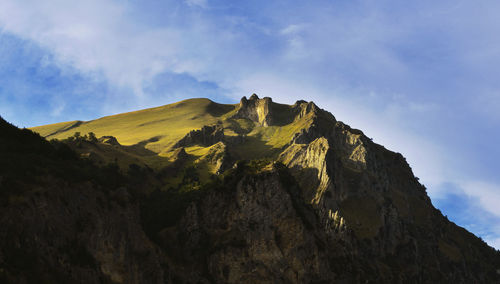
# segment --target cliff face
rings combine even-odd
[[[407,282],[415,283],[456,282],[463,283],[497,281],[498,254],[476,237],[448,221],[431,203],[424,188],[413,175],[409,166],[401,154],[391,152],[374,143],[361,132],[335,120],[332,116],[311,103],[297,102],[289,112],[295,115],[293,122],[304,121],[305,126],[293,134],[291,141],[282,150],[276,160],[284,164],[284,169],[268,168],[258,174],[244,177],[225,194],[214,195],[191,208],[192,215],[183,221],[182,225],[203,232],[208,240],[224,240],[227,233],[234,238],[209,257],[210,275],[216,275],[217,282],[254,283],[266,278],[272,282],[297,283],[344,281],[348,283],[368,283]],[[249,119],[266,126],[273,126],[273,112],[266,111],[264,116],[255,116],[260,106],[258,98],[254,97],[255,104],[240,104]],[[484,258],[495,259],[495,264],[483,262]],[[273,109],[268,104],[264,110]],[[478,248],[471,251],[471,245]],[[262,102],[270,104],[270,99]]]
[[[370,264],[362,264],[358,269],[372,269],[370,279],[378,278],[381,282],[394,281],[430,282],[435,281],[485,281],[484,276],[476,276],[468,270],[476,265],[471,262],[473,254],[479,257],[488,250],[472,252],[468,246],[472,243],[481,244],[480,240],[449,222],[432,206],[423,186],[418,183],[405,159],[399,154],[391,152],[379,145],[374,144],[358,130],[354,130],[337,121],[331,129],[321,129],[316,127],[319,114],[316,114],[311,127],[302,130],[291,145],[281,153],[279,160],[288,166],[300,185],[302,198],[313,208],[323,231],[326,235],[331,247],[342,246],[340,256],[346,254],[351,258],[357,259],[360,264],[370,258]],[[336,250],[328,254],[336,256],[340,252]],[[491,271],[490,276],[498,277]]]
[[[57,163],[45,171],[33,170],[33,175],[41,178],[19,184],[10,182],[17,176],[8,172],[0,175],[2,206],[0,237],[0,276],[7,281],[17,279],[27,282],[42,279],[53,282],[175,283],[500,283],[500,254],[475,236],[447,220],[431,203],[423,187],[414,176],[403,156],[374,143],[358,130],[352,129],[312,103],[300,101],[291,106],[276,104],[269,98],[260,99],[254,94],[250,99],[243,98],[240,104],[219,116],[219,122],[193,129],[166,151],[171,162],[159,168],[131,165],[126,173],[92,165],[71,173],[79,179],[58,175],[59,166],[91,162],[70,158],[61,160],[50,155],[40,160],[40,165],[55,159]],[[77,151],[105,151],[128,152],[135,157],[144,152],[136,146],[125,147],[116,142],[112,148],[100,140],[76,144],[65,142]],[[103,178],[92,178],[81,172],[106,173]],[[20,157],[8,155],[1,151],[5,161]],[[59,142],[49,148],[61,149],[64,143]],[[155,161],[149,152],[143,162]],[[30,259],[29,265],[21,264]]]
[[[269,126],[273,122],[272,118],[270,114],[272,103],[272,99],[268,97],[261,99],[259,99],[257,95],[253,94],[248,101],[246,97],[242,98],[236,113],[235,118],[245,118],[257,123],[261,126]]]
[[[125,188],[109,192],[97,189],[91,184],[70,185],[56,178],[46,178],[47,185],[37,185],[35,193],[26,193],[21,197],[11,198],[7,207],[3,207],[0,213],[2,217],[0,221],[2,225],[0,229],[2,270],[1,278],[3,283],[97,283],[101,282],[122,283],[163,283],[164,273],[161,264],[160,252],[156,245],[147,238],[140,223],[140,213],[137,205],[131,205],[128,201],[128,194]]]
[[[201,250],[201,258],[206,260],[207,272],[215,283],[257,283],[261,282],[278,283],[304,283],[331,279],[335,279],[335,272],[330,269],[327,254],[319,242],[324,242],[324,236],[316,236],[313,232],[317,224],[313,213],[293,191],[298,189],[286,179],[293,178],[275,169],[255,175],[244,175],[228,187],[209,193],[201,202],[191,205],[175,230],[174,240],[186,235],[185,244],[180,248],[186,258],[190,260],[199,259],[195,252]]]
[[[184,137],[175,144],[174,147],[180,147],[198,144],[208,146],[224,140],[224,133],[223,129],[221,125],[215,125],[211,126],[205,126],[198,130],[192,130]]]

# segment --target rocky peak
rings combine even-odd
[[[248,100],[245,96],[240,100],[239,105],[233,118],[246,118],[257,123],[261,126],[284,125],[303,118],[308,117],[312,120],[314,120],[319,116],[324,116],[323,111],[313,102],[307,102],[303,100],[298,100],[295,104],[290,106],[274,103],[270,97],[259,98],[257,94],[252,94]],[[331,114],[328,115],[335,121],[335,120]]]
[[[235,111],[231,105],[224,114],[197,123],[189,122],[195,128],[176,143],[166,166],[155,171],[131,167],[128,176],[115,175],[106,168],[92,170],[89,181],[80,185],[64,178],[52,183],[45,169],[39,173],[41,184],[20,184],[22,191],[9,189],[4,185],[26,175],[24,169],[9,180],[2,171],[3,186],[0,196],[0,214],[5,217],[0,227],[0,282],[28,282],[32,273],[47,275],[52,271],[70,273],[67,281],[49,279],[45,282],[90,282],[143,283],[459,283],[499,283],[500,254],[470,233],[450,222],[434,206],[403,156],[374,143],[359,130],[351,128],[311,102],[298,101],[293,105],[278,104],[254,94],[248,99],[244,96]],[[57,163],[62,167],[88,165],[74,160],[45,160],[24,155],[24,147],[11,160],[0,159],[1,170],[11,170],[22,158],[27,166],[40,161],[36,169],[46,167],[57,175],[62,171],[50,165]],[[34,139],[29,148],[52,152],[42,149],[40,137],[15,138],[28,133],[10,134],[9,126],[0,121],[0,154],[12,152],[10,146],[24,145]],[[138,158],[137,147],[120,147],[120,153],[131,149]],[[240,127],[246,131],[233,131],[230,127]],[[127,189],[121,186],[120,180],[126,182]],[[180,120],[186,111],[174,117]],[[87,176],[85,168],[78,176]]]
[[[308,114],[317,115],[320,109],[318,108],[314,102],[307,102],[302,100],[298,100],[293,106],[294,111],[295,109],[296,115],[296,119],[299,119],[304,117],[308,115]]]
[[[291,140],[292,143],[301,144],[307,144],[320,137],[330,137],[335,130],[335,126],[337,122],[334,116],[330,113],[320,108],[313,102],[307,102],[303,100],[298,100],[295,104],[291,106],[292,108],[294,119],[294,123],[300,122],[301,120],[304,126],[299,131],[295,133]]]
[[[272,116],[272,99],[269,97],[265,97],[261,99],[255,94],[251,94],[253,95],[248,99],[244,96],[240,101],[239,107],[233,118],[246,118],[251,120],[263,126],[269,126],[273,123]]]
[[[258,100],[259,98],[257,94],[253,93],[250,97],[250,100]]]

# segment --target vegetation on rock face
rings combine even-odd
[[[478,238],[447,220],[432,205],[425,191],[402,156],[374,143],[361,132],[343,124],[311,102],[299,101],[293,105],[283,105],[253,95],[236,105],[218,104],[206,99],[194,99],[156,108],[106,117],[88,122],[76,121],[43,126],[21,130],[0,119],[0,242],[0,282],[93,283],[97,282],[132,283],[393,283],[407,282],[414,283],[497,283],[499,278],[500,255]]]
[[[121,185],[124,181],[115,164],[109,164],[100,168],[96,168],[91,161],[79,159],[77,155],[68,144],[61,141],[53,140],[49,142],[30,130],[26,129],[21,130],[6,122],[0,118],[0,152],[1,194],[21,194],[26,190],[30,189],[30,183],[42,180],[48,176],[51,176],[73,182],[95,181],[107,186],[115,187]],[[80,136],[78,139],[89,139]]]

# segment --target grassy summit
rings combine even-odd
[[[177,142],[193,130],[199,130],[206,126],[220,124],[223,128],[223,134],[227,140],[241,140],[241,143],[232,143],[230,152],[236,159],[275,158],[281,149],[290,142],[294,135],[311,123],[307,115],[300,117],[298,105],[286,105],[274,103],[268,98],[260,99],[255,95],[248,100],[244,98],[240,104],[219,104],[207,99],[190,99],[159,107],[109,116],[89,121],[73,121],[35,127],[31,129],[47,139],[65,139],[72,136],[78,131],[82,135],[92,132],[98,137],[105,136],[114,136],[123,147],[111,154],[112,148],[108,147],[100,155],[107,161],[117,158],[128,163],[140,161],[152,167],[163,166],[172,160],[172,156]],[[185,151],[190,155],[199,158],[210,152],[212,145],[200,145],[200,143],[194,143],[185,146]],[[161,164],[159,157],[166,158]]]
[[[208,99],[190,99],[168,105],[137,111],[103,117],[95,120],[77,123],[75,121],[71,122],[66,122],[30,128],[48,139],[63,139],[73,135],[76,132],[84,133],[93,132],[98,136],[110,135],[116,137],[122,145],[132,145],[142,143],[149,149],[159,153],[164,148],[172,145],[177,140],[181,138],[192,129],[200,128],[204,125],[216,123],[223,114],[235,109],[236,105],[226,105],[214,103]]]

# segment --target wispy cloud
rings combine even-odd
[[[206,0],[185,0],[186,3],[190,6],[196,6],[204,8],[206,8],[208,4],[208,1]]]
[[[478,199],[480,203],[482,208],[500,218],[500,185],[488,183],[483,181],[467,181],[460,185],[466,194],[470,196],[474,197]]]
[[[498,209],[492,209],[486,200],[485,202],[485,197],[492,197],[492,203],[498,198],[498,193],[491,191],[484,194],[480,191],[495,185],[483,185],[476,184],[464,186],[460,184],[450,183],[444,183],[439,186],[445,188],[443,191],[444,195],[434,198],[433,203],[441,209],[443,213],[451,220],[480,236],[491,246],[499,248],[500,232],[500,217],[498,214]]]
[[[199,70],[201,62],[196,62],[192,53],[194,44],[202,48],[204,44],[192,39],[204,31],[189,25],[181,27],[162,26],[152,27],[131,21],[132,8],[125,3],[106,0],[102,1],[91,0],[72,3],[65,1],[52,1],[51,5],[40,1],[3,1],[0,5],[0,22],[4,31],[14,34],[23,38],[31,40],[53,52],[55,59],[62,69],[67,65],[77,68],[83,72],[97,77],[105,76],[113,85],[131,87],[138,96],[143,94],[143,85],[160,73],[169,70],[176,72],[195,72]],[[186,34],[193,34],[190,39],[186,39]],[[204,3],[196,0],[197,5]]]

